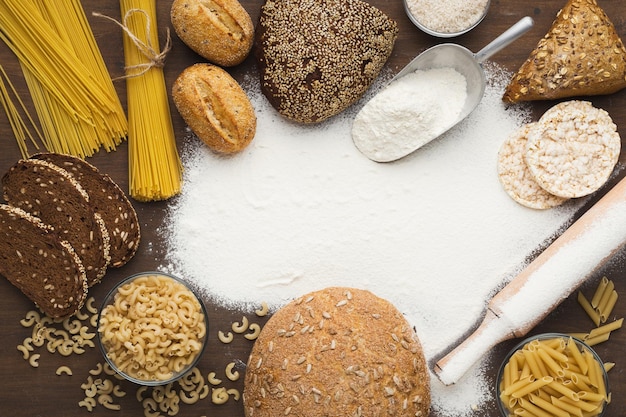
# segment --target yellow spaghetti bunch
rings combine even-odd
[[[18,0],[0,0],[0,37],[18,57],[42,128],[45,148],[50,151],[68,153],[80,157],[91,156],[103,146],[108,151],[113,150],[127,136],[128,126],[123,108],[115,90],[79,0],[56,0],[52,2],[43,0],[26,1]]]
[[[18,144],[22,157],[26,158],[29,156],[28,141],[37,149],[39,149],[38,141],[42,143],[43,139],[41,134],[26,107],[21,99],[3,67],[0,65],[0,72],[2,76],[0,79],[0,102],[6,114],[10,125]],[[29,125],[35,130],[36,136],[32,134]],[[14,103],[18,102],[19,107]]]
[[[176,145],[163,69],[164,54],[160,52],[156,21],[156,0],[121,0],[121,11],[124,21],[124,49],[126,72],[129,131],[128,137],[129,147],[129,171],[130,195],[140,201],[150,201],[167,199],[179,193],[182,180],[182,167]]]

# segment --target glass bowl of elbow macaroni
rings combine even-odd
[[[610,401],[610,395],[607,372],[601,359],[595,351],[580,339],[562,333],[545,333],[526,338],[510,351],[500,367],[496,381],[497,402],[503,417],[516,416],[602,416],[607,405]]]
[[[162,272],[143,272],[126,278],[110,291],[104,301],[98,317],[98,341],[106,361],[119,374],[126,379],[137,384],[152,386],[167,384],[180,378],[195,366],[203,351],[207,340],[208,320],[205,307],[200,297],[181,279]]]

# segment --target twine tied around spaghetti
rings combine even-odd
[[[132,78],[140,76],[146,73],[152,68],[162,68],[165,64],[167,54],[171,50],[172,44],[169,28],[167,28],[167,36],[165,45],[161,53],[153,46],[150,40],[151,26],[151,21],[146,11],[142,9],[135,8],[127,11],[123,19],[123,23],[118,21],[111,17],[96,12],[92,12],[93,16],[100,17],[110,20],[120,27],[133,43],[141,54],[147,59],[147,62],[129,66],[125,66],[126,75],[122,77],[118,77],[113,80]],[[146,19],[146,42],[143,41],[129,28],[128,21],[134,13],[140,13],[144,15]],[[139,70],[137,73],[129,74],[131,70]]]

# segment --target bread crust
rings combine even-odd
[[[368,291],[353,288],[331,287],[305,295],[281,308],[269,319],[254,344],[247,367],[244,384],[243,401],[246,417],[267,417],[281,415],[295,415],[303,417],[332,416],[427,416],[430,408],[430,388],[429,375],[420,342],[408,322],[392,304]]]
[[[540,40],[535,48],[510,81],[503,96],[505,102],[514,103],[524,101],[557,99],[569,97],[601,95],[614,93],[626,87],[626,49],[613,24],[595,0],[569,0],[567,4],[560,10],[548,33]]]
[[[171,9],[171,20],[173,28],[181,40],[194,51],[209,61],[215,64],[228,67],[237,65],[244,61],[249,54],[253,44],[254,36],[254,26],[250,16],[241,4],[236,0],[174,0]]]
[[[0,273],[39,307],[42,312],[53,318],[65,318],[77,312],[82,306],[87,296],[87,280],[84,269],[79,257],[69,243],[61,239],[51,226],[44,223],[38,218],[17,207],[0,204]]]
[[[32,155],[31,159],[44,160],[63,169],[73,176],[88,194],[90,203],[101,216],[104,222],[109,235],[111,260],[109,266],[118,268],[126,264],[135,254],[139,246],[141,235],[140,226],[136,212],[131,202],[119,186],[107,175],[100,172],[97,167],[82,159],[71,155],[44,152]]]
[[[252,141],[256,132],[256,116],[252,105],[245,92],[237,82],[228,72],[217,66],[205,63],[200,63],[191,66],[184,70],[177,78],[172,89],[172,98],[179,112],[192,131],[208,146],[213,150],[220,153],[229,154],[241,151]]]
[[[107,229],[102,218],[89,203],[89,195],[77,181],[67,171],[46,161],[34,159],[22,159],[12,166],[2,178],[2,183],[5,201],[11,205],[20,208],[53,227],[60,236],[71,244],[80,258],[87,275],[87,282],[89,286],[99,283],[104,276],[110,263],[110,241]]]

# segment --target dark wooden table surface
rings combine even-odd
[[[0,279],[0,411],[3,416],[34,416],[87,415],[88,411],[78,405],[85,395],[80,386],[87,378],[89,370],[103,359],[98,349],[88,349],[84,354],[67,357],[42,350],[38,368],[33,368],[16,348],[30,334],[30,330],[20,325],[20,321],[33,306],[22,294],[4,279]],[[489,13],[481,25],[470,33],[453,40],[475,52],[523,16],[528,15],[535,19],[535,27],[520,40],[492,58],[511,71],[518,68],[537,41],[548,29],[564,0],[530,1],[492,0]],[[137,272],[158,268],[164,258],[163,244],[157,230],[163,221],[168,202],[134,203],[142,226],[143,240],[136,257],[122,269],[110,270],[104,282],[91,291],[98,305],[109,288],[124,277]],[[209,304],[208,310],[213,331],[210,343],[199,365],[205,375],[211,371],[222,372],[227,363],[234,360],[245,360],[253,343],[242,338],[228,346],[216,340],[215,330],[228,328],[232,322],[241,319],[241,313]],[[90,14],[94,11],[119,19],[119,2],[90,0],[82,2],[112,77],[122,76],[123,57],[121,33],[117,27]],[[441,41],[419,32],[406,17],[401,0],[372,0],[371,3],[378,6],[398,22],[400,29],[399,38],[388,66],[396,72],[422,50]],[[626,335],[625,330],[613,335],[610,342],[598,346],[597,350],[605,361],[616,361],[616,368],[609,373],[613,400],[605,416],[610,417],[622,415],[626,405],[626,378],[625,371]],[[570,297],[533,331],[578,331],[586,318],[574,298]],[[128,187],[126,143],[114,152],[95,155],[90,161],[113,178],[124,190]],[[616,256],[592,274],[585,286],[589,292],[602,276],[612,279],[621,297],[626,297],[625,266],[626,251],[620,251]],[[215,406],[207,399],[193,405],[181,404],[179,416],[243,416],[242,402],[230,401],[226,405]],[[184,67],[203,60],[193,53],[174,36],[172,50],[168,56],[165,71],[168,88]],[[4,172],[21,157],[15,140],[4,114],[0,114],[0,172]],[[609,111],[617,125],[622,138],[626,138],[626,90],[611,96],[592,98],[593,103]],[[142,405],[135,399],[136,387],[128,383],[121,383],[128,396],[117,401],[122,404],[121,411],[110,411],[98,405],[91,414],[101,416],[107,415],[134,416],[143,415]],[[0,45],[0,62],[17,86],[21,96],[29,106],[30,102],[16,59],[4,45]],[[622,39],[626,39],[626,8],[621,0],[600,0],[601,5],[612,19]],[[158,0],[159,28],[162,36],[170,25],[169,12],[171,1]],[[512,348],[512,341],[498,345],[492,355],[492,375],[508,349]],[[242,2],[254,21],[258,18],[261,1]],[[185,125],[174,110],[173,119],[178,139],[182,145]],[[236,77],[241,77],[252,67],[252,56],[240,66],[229,71]],[[61,365],[70,365],[74,376],[57,376],[54,371]],[[477,411],[476,415],[498,416],[495,405],[489,403],[487,408]],[[619,317],[626,315],[626,302],[619,300],[614,314]],[[121,99],[125,104],[125,84],[119,81],[116,85]],[[551,103],[536,103],[535,110],[537,115],[544,111]],[[241,379],[228,385],[241,390],[244,386]],[[626,158],[623,154],[620,159],[623,164]]]

